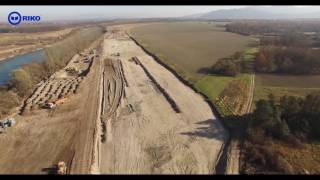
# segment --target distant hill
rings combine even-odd
[[[245,7],[241,8],[229,9],[217,10],[206,13],[185,16],[182,18],[191,19],[286,19],[309,18],[320,18],[320,7],[305,7],[283,6],[274,6],[270,7],[262,6],[257,6],[253,7]]]

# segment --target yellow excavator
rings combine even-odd
[[[66,164],[64,161],[60,161],[58,164],[57,174],[61,175],[65,175],[67,173],[67,169]]]

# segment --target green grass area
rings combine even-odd
[[[258,101],[260,99],[268,99],[268,95],[272,93],[275,97],[277,101],[278,100],[281,99],[279,98],[285,95],[290,96],[302,97],[313,92],[320,92],[320,88],[299,88],[281,87],[262,86],[260,86],[259,85],[255,87],[255,92],[254,101]]]
[[[205,94],[209,99],[216,107],[219,112],[222,116],[226,116],[233,115],[233,109],[229,107],[229,105],[222,103],[224,102],[218,101],[218,99],[220,94],[226,87],[229,83],[235,80],[240,80],[248,84],[250,83],[250,74],[241,74],[240,76],[234,77],[221,76],[209,75],[204,77],[195,84],[195,88],[199,91]]]
[[[202,92],[208,96],[210,100],[214,101],[224,89],[231,81],[237,80],[241,80],[247,84],[251,83],[250,82],[250,75],[248,74],[242,74],[236,77],[218,76],[212,75],[208,75],[204,77],[195,84],[196,89]]]
[[[244,51],[254,40],[250,37],[232,33],[226,32],[222,26],[216,23],[198,22],[174,22],[172,23],[162,23],[146,25],[139,27],[133,28],[130,32],[142,45],[165,61],[176,65],[185,71],[197,77],[205,75],[200,73],[199,74],[199,69],[206,67],[211,67],[218,59],[227,57],[238,51]]]
[[[255,55],[258,51],[258,48],[249,48],[244,52],[243,59],[243,71],[249,73],[253,73],[254,71],[254,63]]]
[[[243,57],[244,61],[248,61],[253,62],[255,57],[255,55],[258,51],[258,48],[249,48],[245,50],[244,55],[244,59]]]

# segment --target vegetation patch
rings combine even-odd
[[[268,100],[259,100],[256,104],[256,108],[252,115],[252,117],[248,123],[246,139],[242,156],[244,164],[243,169],[243,173],[284,173],[288,174],[297,173],[301,173],[318,172],[314,168],[307,164],[306,160],[310,160],[316,167],[320,166],[317,162],[319,158],[317,155],[320,150],[318,144],[320,135],[319,131],[320,125],[318,121],[320,110],[320,93],[312,93],[303,98],[291,96],[284,96],[280,98],[280,102],[276,104],[275,97],[270,93]]]

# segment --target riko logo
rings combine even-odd
[[[9,12],[8,18],[8,22],[12,25],[17,25],[21,23],[21,21],[37,21],[37,22],[41,20],[40,16],[22,16],[19,12],[15,11],[14,11],[10,13]]]

